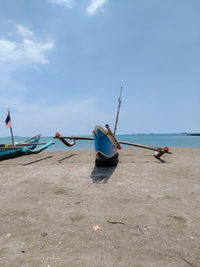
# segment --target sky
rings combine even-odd
[[[59,132],[63,135],[86,135],[91,134],[95,126],[109,124],[112,130],[114,127],[118,104],[118,99],[121,86],[123,87],[117,134],[200,132],[200,18],[199,14],[200,6],[199,0],[72,0],[0,0],[0,137],[9,136],[9,129],[5,128],[5,122],[8,106],[10,111],[13,132],[15,136],[31,136],[40,133],[44,136],[54,136],[55,132]]]

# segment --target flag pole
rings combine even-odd
[[[10,130],[12,142],[13,147],[14,145],[14,140],[12,128],[12,124],[11,123]],[[8,112],[10,115],[10,111],[8,107]],[[11,121],[11,118],[10,119]]]
[[[14,145],[14,139],[13,134],[12,127],[10,127],[11,136],[12,142],[13,147]]]

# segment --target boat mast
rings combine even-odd
[[[121,103],[121,98],[122,90],[122,86],[120,89],[120,95],[118,99],[118,108],[116,118],[114,130],[114,135],[115,135],[117,127],[118,120],[120,107]]]

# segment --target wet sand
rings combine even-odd
[[[0,162],[0,266],[113,266],[200,266],[200,149],[188,149],[179,148],[171,150],[174,154],[162,156],[163,161],[159,161],[154,158],[151,151],[136,149],[123,149],[120,153],[118,166],[114,168],[94,168],[94,151],[69,151],[43,152],[37,155],[25,156]],[[92,226],[98,225],[100,229],[95,231]]]

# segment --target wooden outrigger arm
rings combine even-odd
[[[39,145],[45,145],[46,143],[47,142],[42,142],[36,143],[32,142],[34,143],[30,143],[24,142],[26,143],[17,143],[19,144],[16,143],[15,145],[16,147],[21,146],[26,146]]]
[[[60,138],[58,136],[54,136],[53,138],[59,138],[60,139],[61,138],[72,140],[94,140],[94,137],[88,137],[74,136],[60,136]]]
[[[0,146],[0,150],[11,149],[24,148],[22,147],[35,146],[48,144],[45,142],[41,142],[39,143],[21,143],[13,145],[7,144],[9,145],[6,145]],[[55,144],[53,141],[52,144]]]
[[[108,124],[106,124],[105,127],[107,128],[108,132],[109,135],[112,136],[113,139],[116,144],[118,149],[121,149],[121,146],[115,136],[112,132]]]
[[[162,148],[158,147],[155,147],[143,145],[138,144],[124,141],[117,141],[121,144],[133,146],[146,149],[154,151],[154,157],[158,159],[164,154],[166,153],[168,154],[172,154],[172,152],[169,152],[169,148],[167,147]]]
[[[57,132],[54,137],[55,138],[57,138],[67,146],[70,147],[75,145],[75,143],[76,143],[74,138],[67,138],[60,135],[61,134]],[[64,139],[72,139],[73,141],[73,143],[70,143]]]
[[[123,141],[120,141],[115,138],[116,142],[119,144],[133,146],[145,149],[151,150],[155,152],[154,157],[158,159],[164,154],[172,154],[172,152],[169,152],[169,148],[167,147],[162,148],[160,147],[156,147],[143,145],[135,143]],[[60,137],[56,136],[53,138],[59,138],[61,141],[61,137],[63,139],[76,140],[94,140],[94,137],[90,137],[72,136],[60,136]],[[111,134],[112,132],[109,131],[109,126],[107,125],[108,132]],[[68,143],[66,140],[65,141]]]

